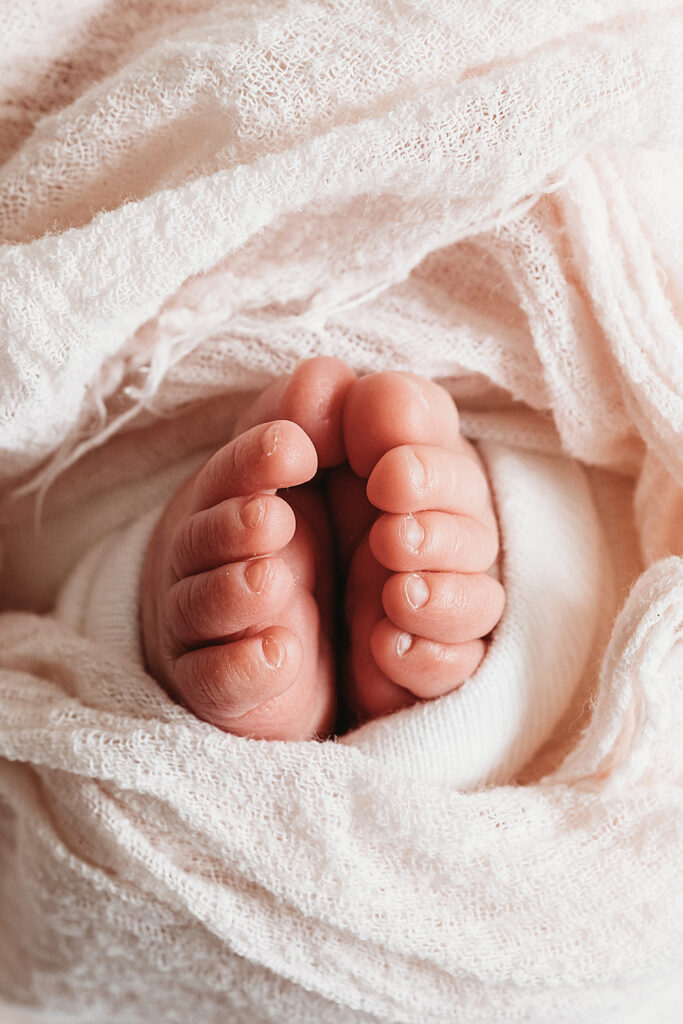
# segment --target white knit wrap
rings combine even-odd
[[[683,1011],[683,360],[682,3],[661,0],[462,1],[298,0],[226,4],[213,0],[35,0],[13,6],[3,25],[0,96],[0,539],[3,549],[0,628],[0,999],[64,1024],[225,1024],[421,1024],[427,1022],[678,1021]],[[326,743],[266,743],[222,734],[171,702],[136,661],[135,591],[140,555],[160,497],[205,450],[228,436],[239,393],[319,352],[340,355],[358,370],[409,369],[442,379],[458,400],[465,429],[482,447],[500,516],[508,607],[480,670],[459,691]],[[39,534],[33,532],[34,496],[49,484]],[[61,586],[58,616],[35,614],[51,607]]]

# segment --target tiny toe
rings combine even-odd
[[[486,476],[475,460],[467,454],[432,445],[410,444],[392,449],[381,458],[370,475],[367,486],[368,499],[375,507],[387,512],[400,513],[434,510],[472,516],[491,523],[492,517],[490,491]]]
[[[316,450],[320,467],[339,465],[346,458],[342,427],[342,416],[347,393],[356,378],[353,370],[338,358],[319,356],[300,362],[291,374],[276,381],[259,396],[238,420],[239,430],[248,429],[256,424],[278,419],[286,419],[299,425],[311,440]]]
[[[431,381],[413,374],[392,372],[371,374],[357,380],[349,390],[344,409],[344,435],[347,458],[353,470],[360,476],[367,477],[378,460],[390,449],[412,442],[426,444],[439,444],[454,448],[460,447],[459,420],[457,410],[452,398],[443,388]]]
[[[357,378],[354,371],[339,358],[321,356],[306,360],[296,367],[282,396],[279,415],[300,425],[314,444],[320,467],[332,467],[340,464],[346,459],[342,420],[345,403],[349,390]]]
[[[400,630],[446,644],[456,644],[486,636],[500,620],[505,601],[504,590],[500,583],[487,574],[465,574],[445,572],[393,573],[384,585],[382,599],[385,614]]]
[[[175,670],[175,686],[178,696],[189,709],[202,719],[222,729],[242,735],[250,735],[254,725],[244,717],[268,701],[286,692],[296,679],[302,665],[302,646],[297,635],[284,627],[274,626],[259,634],[228,643],[205,647],[188,652],[178,659]]]
[[[198,473],[193,483],[194,511],[206,509],[231,497],[251,495],[260,492],[299,485],[311,479],[317,471],[317,457],[314,446],[300,426],[287,420],[279,420],[256,426],[239,435],[216,452]]]
[[[172,567],[177,579],[236,561],[276,552],[289,543],[296,529],[295,515],[289,504],[281,498],[271,494],[257,494],[252,496],[228,499],[216,505],[193,514],[183,519],[173,539]]]
[[[409,691],[419,699],[432,699],[449,693],[471,676],[481,662],[485,652],[484,640],[477,639],[455,644],[444,644],[418,637],[399,629],[385,617],[376,624],[371,637],[372,652],[378,666],[393,682]]]
[[[371,550],[376,559],[389,570],[396,572],[417,570],[450,571],[469,573],[486,571],[495,561],[498,550],[498,533],[494,528],[471,517],[435,511],[425,511],[407,515],[383,514],[374,523],[369,536]]]
[[[229,637],[249,628],[255,629],[274,619],[290,598],[295,584],[291,569],[282,558],[270,557],[234,563],[181,579],[169,589],[167,621],[179,644],[188,647]]]

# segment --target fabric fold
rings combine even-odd
[[[679,1020],[683,1003],[682,575],[683,441],[681,188],[683,3],[666,0],[562,0],[558,3],[428,0],[399,4],[294,0],[227,5],[208,0],[145,4],[145,19],[129,0],[85,0],[69,6],[34,0],[15,6],[3,31],[0,139],[0,540],[5,548],[0,636],[0,997],[54,1022],[204,1024],[388,1024]],[[508,610],[478,674],[446,699],[363,727],[342,742],[274,744],[222,734],[174,704],[141,668],[133,606],[158,475],[170,485],[179,460],[226,439],[238,394],[259,388],[310,354],[337,354],[357,371],[412,370],[443,381],[458,402],[463,424],[486,453],[503,528]],[[61,595],[59,616],[40,615],[92,540],[101,543]],[[107,610],[107,588],[127,595],[114,617]]]

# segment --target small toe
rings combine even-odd
[[[296,583],[291,570],[283,559],[274,556],[234,563],[181,579],[170,588],[168,596],[167,619],[174,636],[180,645],[188,647],[233,636],[247,629],[256,629],[268,622],[272,622],[291,597]]]
[[[320,467],[329,467],[344,462],[345,456],[342,422],[343,410],[347,394],[356,377],[352,369],[339,358],[320,356],[299,362],[291,374],[276,381],[258,397],[239,419],[237,429],[244,430],[257,424],[279,419],[291,421],[301,427],[314,445]]]
[[[456,644],[486,636],[500,620],[505,601],[505,592],[500,583],[487,574],[467,574],[443,572],[393,573],[384,585],[382,599],[385,614],[400,630],[444,644]]]
[[[315,446],[320,467],[326,468],[341,464],[346,458],[343,431],[343,411],[349,390],[356,380],[355,372],[339,358],[321,356],[304,361],[296,367],[282,396],[280,415],[300,425]]]
[[[421,699],[433,699],[451,692],[471,676],[481,662],[485,652],[485,641],[477,639],[456,644],[443,644],[412,635],[399,629],[385,617],[376,624],[371,637],[372,652],[379,669],[395,683]]]
[[[246,497],[232,498],[190,515],[182,520],[172,540],[171,566],[177,579],[233,562],[273,553],[286,546],[291,541],[296,529],[296,516],[287,502],[273,494],[256,494]]]
[[[441,446],[414,444],[407,444],[387,452],[375,466],[368,480],[367,495],[373,506],[385,512],[402,513],[432,510],[468,515],[489,522],[492,518],[490,491],[486,476],[475,460],[468,454],[449,450]]]
[[[254,723],[249,719],[250,713],[286,692],[296,679],[302,665],[302,647],[298,636],[286,628],[274,626],[257,635],[228,643],[200,648],[189,652],[180,657],[176,663],[174,676],[177,695],[187,707],[202,719],[224,730],[243,735],[251,735]]]
[[[455,448],[460,447],[459,418],[453,399],[443,388],[428,379],[407,373],[376,373],[360,378],[349,390],[344,409],[344,441],[348,460],[355,473],[366,478],[379,459],[389,450],[408,443],[439,444]]]
[[[465,572],[463,573],[484,572],[495,562],[498,551],[498,534],[496,529],[471,517],[435,511],[425,511],[405,515],[389,514],[381,515],[372,526],[369,539],[372,552],[376,559],[389,570],[396,572],[419,570]]]
[[[193,485],[194,512],[206,509],[232,497],[243,496],[300,485],[311,479],[317,471],[317,457],[314,445],[299,425],[286,420],[279,420],[256,426],[235,437],[212,456],[195,477]]]

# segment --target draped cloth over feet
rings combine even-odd
[[[683,1007],[683,746],[683,170],[683,4],[627,0],[386,3],[133,3],[117,0],[55,4],[16,4],[4,28],[0,115],[0,541],[3,558],[0,628],[0,1000],[62,1022],[338,1022],[675,1020]],[[501,525],[507,608],[479,671],[456,692],[323,743],[270,743],[229,736],[195,719],[162,692],[139,664],[131,606],[145,533],[160,497],[228,433],[243,396],[315,353],[339,355],[360,372],[403,368],[437,378],[451,390],[488,467]]]

